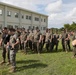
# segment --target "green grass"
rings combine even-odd
[[[76,75],[76,59],[71,58],[72,56],[72,52],[68,52],[68,53],[63,52],[59,51],[61,52],[48,53],[36,54],[28,54],[26,55],[20,52],[17,53],[17,69],[16,73],[14,73],[10,74],[8,68],[11,66],[6,66],[6,64],[2,65],[0,65],[0,75]],[[2,51],[0,49],[0,62],[2,60],[1,55]],[[61,49],[61,46],[58,48]]]

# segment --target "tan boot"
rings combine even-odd
[[[12,67],[8,68],[10,70],[16,67],[10,66]]]
[[[16,68],[15,67],[11,67],[9,72],[12,73],[16,72]]]
[[[68,53],[68,51],[65,52]]]
[[[6,64],[7,66],[11,64],[12,63],[8,62]]]
[[[0,62],[0,65],[2,65],[6,62],[5,61],[1,61],[3,62]]]

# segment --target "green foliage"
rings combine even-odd
[[[68,30],[69,31],[73,31],[71,30],[76,31],[76,23],[74,22],[71,24],[64,24],[64,28]]]

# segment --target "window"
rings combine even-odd
[[[30,25],[28,29],[29,29],[30,31],[31,27]]]
[[[13,28],[13,26],[11,25],[7,25],[7,28]]]
[[[44,23],[46,21],[44,18]]]
[[[35,21],[39,21],[39,18],[35,17]]]
[[[41,19],[41,21],[42,23],[43,19]]]
[[[26,19],[31,20],[31,16],[26,15]]]
[[[11,12],[9,11],[7,11],[7,16],[11,17]]]
[[[22,19],[24,19],[24,15],[22,15]]]
[[[0,24],[0,29],[2,29],[2,24]]]
[[[26,15],[26,19],[28,19],[28,15]]]
[[[0,8],[0,15],[2,15],[2,10]]]
[[[43,27],[43,30],[46,30],[46,27]]]
[[[15,26],[16,30],[18,27],[16,24]]]
[[[31,16],[29,16],[29,20],[31,20]]]
[[[35,29],[35,27],[33,25],[33,29]]]
[[[15,18],[18,18],[18,13],[15,13]]]

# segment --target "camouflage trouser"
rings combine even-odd
[[[10,62],[10,56],[9,55],[10,55],[10,51],[9,48],[7,48],[5,44],[3,44],[2,48],[3,48],[2,56],[4,61],[6,60],[6,54],[7,54],[8,62]],[[8,49],[6,52],[6,49]],[[8,51],[8,52],[7,52]]]
[[[66,51],[70,50],[70,41],[65,41],[65,49]]]
[[[21,43],[22,50],[24,50],[24,43],[25,42]]]
[[[31,48],[29,49],[33,50],[33,41],[29,40],[26,42],[24,42],[24,50],[26,54],[27,52],[27,48]]]
[[[43,45],[40,41],[40,43],[38,42],[34,42],[34,48],[36,53],[41,53],[42,51]]]
[[[46,43],[46,48],[48,52],[49,50],[50,43],[49,39]]]
[[[15,67],[16,67],[16,51],[14,50],[10,50],[10,61],[12,66]]]
[[[75,58],[76,56],[76,46],[73,46],[73,54]]]

